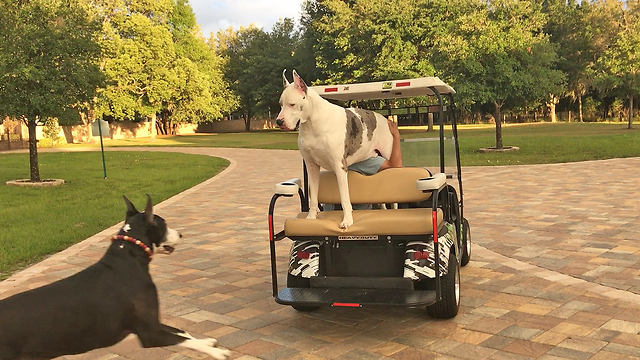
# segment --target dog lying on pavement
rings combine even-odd
[[[125,223],[113,240],[111,245],[101,260],[90,267],[72,276],[42,287],[20,293],[0,301],[0,360],[9,360],[27,358],[49,359],[60,356],[83,353],[95,349],[114,345],[132,333],[136,334],[144,348],[177,345],[202,352],[218,360],[225,360],[230,351],[216,348],[216,339],[197,339],[183,331],[160,323],[157,291],[149,273],[149,263],[154,252],[170,254],[181,236],[178,232],[167,227],[165,220],[154,214],[151,199],[148,195],[145,211],[141,214],[128,199],[124,198],[127,208]]]
[[[378,152],[386,159],[390,159],[393,143],[393,138],[385,117],[375,112],[354,108],[344,108],[333,104],[324,99],[312,89],[308,87],[301,77],[293,70],[293,83],[288,82],[284,70],[283,77],[284,90],[280,98],[281,111],[276,120],[276,125],[285,130],[292,130],[299,127],[298,146],[306,165],[309,182],[309,211],[307,219],[315,219],[319,211],[317,199],[321,167],[334,172],[336,176],[344,218],[338,227],[345,230],[353,224],[352,209],[349,194],[347,178],[347,166],[371,158]]]

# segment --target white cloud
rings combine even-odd
[[[188,0],[195,13],[196,20],[200,27],[204,36],[208,37],[210,32],[217,32],[218,30],[225,29],[231,26],[237,29],[241,26],[246,27],[252,23],[268,32],[279,19],[286,18],[294,18],[297,22],[300,17],[302,0]]]

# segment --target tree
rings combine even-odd
[[[173,0],[173,9],[169,18],[169,24],[176,52],[176,59],[173,64],[176,74],[177,81],[172,95],[165,105],[161,119],[163,123],[162,131],[166,134],[170,133],[172,123],[197,122],[220,118],[237,106],[237,99],[230,93],[228,84],[224,79],[222,70],[223,60],[208,46],[197,25],[193,11],[187,0]]]
[[[318,37],[315,47],[317,64],[323,74],[323,81],[330,83],[361,82],[433,75],[434,71],[425,53],[421,53],[425,31],[418,25],[423,24],[418,15],[419,3],[429,3],[406,0],[356,0],[352,1],[329,0],[306,3],[304,19]]]
[[[549,94],[558,93],[565,76],[554,68],[557,55],[547,36],[542,31],[545,19],[538,5],[530,1],[496,0],[484,5],[480,5],[468,14],[463,15],[436,39],[434,50],[434,61],[438,69],[443,69],[444,78],[451,81],[459,93],[465,94],[467,105],[489,103],[493,104],[496,129],[496,148],[503,148],[501,127],[502,117],[502,110],[504,106],[524,105],[545,99]]]
[[[267,114],[271,110],[277,111],[279,95],[282,90],[282,70],[286,68],[293,69],[298,64],[295,55],[299,44],[300,35],[295,31],[292,19],[284,19],[275,24],[271,32],[267,33],[252,25],[246,28],[241,27],[237,32],[232,29],[218,32],[215,41],[215,47],[220,55],[224,57],[226,62],[225,71],[225,78],[230,84],[231,88],[240,100],[240,108],[244,114],[246,131],[250,131],[250,121],[258,113]]]
[[[614,37],[611,44],[597,61],[594,67],[596,87],[606,93],[612,93],[620,97],[627,97],[629,101],[628,129],[632,129],[634,98],[640,94],[640,3],[636,0],[627,2],[627,9],[623,3],[619,3],[621,16],[618,22],[618,32]]]
[[[166,102],[170,101],[174,87],[178,79],[172,65],[176,58],[172,35],[167,24],[173,5],[171,0],[144,1],[102,0],[104,14],[101,44],[103,53],[102,68],[107,78],[107,86],[99,91],[96,107],[96,116],[106,115],[118,119],[133,118],[137,115],[147,116],[151,121],[151,135],[155,137],[156,117]]]
[[[557,68],[565,74],[567,79],[564,95],[578,102],[579,121],[583,122],[582,99],[591,85],[591,80],[588,73],[589,67],[595,60],[595,44],[593,40],[596,32],[593,23],[589,21],[590,5],[587,1],[582,2],[559,0],[545,0],[543,4],[543,10],[548,17],[548,21],[544,31],[549,34],[550,40],[555,45],[558,56]],[[551,94],[550,98],[557,101],[559,96],[564,94]],[[555,111],[551,112],[552,122],[555,118]]]
[[[27,124],[29,131],[30,165],[30,181],[40,182],[36,134],[36,126],[50,117],[60,117],[78,112],[73,108],[78,104],[91,98],[102,80],[97,63],[101,51],[94,39],[100,25],[91,19],[88,13],[74,0],[34,0],[28,1],[0,0],[0,54],[0,114],[21,119]]]

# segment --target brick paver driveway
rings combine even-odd
[[[474,359],[640,359],[640,202],[637,189],[640,182],[640,158],[552,165],[464,168],[466,215],[470,222],[474,244],[471,264],[462,269],[462,309],[454,320],[433,320],[422,309],[369,308],[357,309],[324,308],[314,313],[301,313],[275,303],[271,296],[266,214],[274,183],[301,175],[301,159],[298,151],[193,148],[159,149],[221,156],[231,160],[231,166],[220,175],[157,206],[157,211],[185,236],[183,245],[171,256],[157,256],[152,263],[152,273],[160,292],[163,321],[199,336],[215,337],[239,359]],[[70,275],[96,261],[102,255],[117,225],[0,283],[0,298]],[[69,358],[107,360],[116,358],[174,360],[203,357],[198,353],[175,348],[141,349],[135,338],[129,338],[118,345]],[[295,198],[278,201],[277,223],[298,211]],[[288,246],[288,239],[278,244],[280,271],[285,266]]]

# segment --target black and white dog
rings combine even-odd
[[[138,212],[132,203],[125,197],[127,208],[125,223],[113,240],[111,245],[101,260],[90,267],[72,276],[42,287],[14,295],[0,301],[0,360],[27,359],[48,359],[60,356],[83,353],[93,349],[114,345],[132,333],[136,334],[144,348],[176,345],[199,351],[219,360],[225,360],[231,352],[214,347],[218,342],[214,339],[196,339],[184,331],[167,326],[160,322],[157,290],[149,274],[149,263],[154,252],[171,253],[181,236],[178,232],[167,227],[165,220],[154,214],[151,199],[149,195],[144,213]]]

